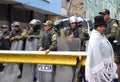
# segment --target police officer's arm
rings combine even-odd
[[[40,38],[40,34],[36,35],[35,34],[31,34],[31,31],[27,32],[27,34],[25,36],[25,38],[31,37],[32,38]]]
[[[60,37],[66,37],[65,29],[60,29]]]
[[[82,41],[87,40],[89,40],[89,35],[87,31],[88,30],[84,28],[80,28],[82,29],[79,29],[79,37]]]
[[[9,40],[12,41],[13,40],[13,36],[12,31],[10,31],[9,36]]]
[[[24,29],[21,35],[22,36],[15,36],[14,39],[17,40],[23,40],[25,37],[27,33],[28,32]]]
[[[51,51],[57,48],[57,37],[58,37],[57,33],[54,32],[51,36],[51,46],[50,44],[49,50]]]
[[[105,36],[109,39],[107,40],[115,40],[117,38],[118,32],[118,26],[116,22],[114,20],[113,22],[110,26],[111,30],[109,34],[108,34]]]
[[[13,37],[12,32],[13,31],[10,31],[9,36],[9,38]]]
[[[38,44],[38,50],[41,50],[39,51],[43,50],[43,44],[42,46],[43,40],[43,32],[40,32]]]
[[[35,38],[40,38],[40,36],[38,35],[30,35],[30,37]]]
[[[27,31],[24,37],[27,38],[30,36],[28,31]]]

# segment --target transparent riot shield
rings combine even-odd
[[[53,66],[53,70],[52,71],[48,71],[51,70],[49,66],[47,67],[48,66],[44,67],[40,67],[40,66],[38,67],[42,69],[38,71],[41,71],[39,73],[40,77],[39,78],[39,82],[75,82],[74,76],[75,77],[77,75],[75,71],[76,71],[76,67],[75,66],[71,67],[73,66],[70,66],[57,65]],[[65,38],[58,38],[57,42],[58,44],[57,45],[58,51],[80,51],[81,43],[80,39],[79,38],[75,38],[72,40],[68,40]],[[42,71],[44,72],[41,72]]]
[[[38,75],[38,82],[75,82],[73,78],[75,77],[75,73],[74,73],[76,69],[75,70],[75,66],[72,67],[70,66],[53,65],[43,65],[39,64],[41,65],[37,65],[37,68],[39,72],[36,73],[38,73],[37,77]],[[57,43],[58,52],[59,51],[80,51],[80,46],[81,42],[79,38],[75,38],[72,40],[68,40],[65,38],[58,38]]]
[[[3,71],[1,72],[0,73],[0,82],[18,82],[17,76],[18,77],[20,73],[19,66],[19,64],[11,63],[13,64],[6,64],[6,65]],[[21,40],[17,41],[13,41],[11,45],[11,50],[22,50],[23,46],[23,41]]]
[[[11,48],[11,50],[22,50],[23,48],[23,40],[18,40],[20,41],[12,41]]]
[[[58,52],[59,51],[80,51],[81,45],[81,40],[78,38],[71,39],[63,38],[58,38],[57,45]]]
[[[76,67],[75,66],[71,66],[57,65],[43,65],[27,64],[23,64],[22,78],[21,76],[21,78],[17,78],[20,73],[20,71],[18,65],[19,64],[7,64],[7,65],[4,70],[6,71],[3,71],[3,74],[1,71],[0,76],[0,82],[75,82],[74,77],[76,77],[76,74],[77,76],[75,69],[76,71]],[[58,38],[58,50],[61,51],[78,51],[80,50],[80,46],[81,42],[80,39],[76,38],[72,40],[62,39],[64,38]],[[34,39],[32,40],[28,40],[26,41],[25,50],[29,51],[33,50],[37,50],[38,39]],[[19,48],[15,47],[17,45],[18,47],[17,42],[13,43],[15,44],[11,44],[14,45],[12,49],[17,49]],[[38,80],[34,81],[34,77],[38,78],[36,79]],[[21,45],[23,45],[22,43]]]
[[[37,73],[36,69],[36,65],[30,64],[23,64],[23,70],[21,82],[33,82],[35,78],[37,78],[36,74],[37,76],[36,72]],[[27,39],[26,41],[25,50],[30,51],[35,51],[39,48],[37,46],[38,44],[38,39],[34,39],[30,40]]]

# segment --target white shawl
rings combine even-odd
[[[114,62],[114,53],[112,47],[110,43],[106,38],[106,37],[98,32],[99,31],[93,30],[90,36],[90,38],[88,48],[87,58],[86,63],[86,67],[85,71],[86,79],[88,82],[112,82],[113,79],[118,78],[116,71],[117,69],[116,64]]]

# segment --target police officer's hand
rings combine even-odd
[[[10,42],[11,41],[15,40],[15,37],[11,37],[13,38],[10,38]]]
[[[9,39],[9,36],[7,36],[4,38],[5,40]]]
[[[47,50],[45,50],[45,54],[47,55],[50,51],[49,49]]]
[[[68,40],[72,40],[74,37],[73,32],[72,34],[68,36]]]
[[[30,36],[28,38],[29,42],[30,41],[34,38]]]
[[[44,49],[45,48],[41,47],[37,50],[39,51],[43,51]]]

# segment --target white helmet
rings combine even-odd
[[[69,19],[69,23],[77,22],[77,17],[75,16],[71,16]]]
[[[79,22],[83,21],[83,18],[79,17],[77,17],[77,22]]]
[[[58,25],[63,21],[59,20],[55,20],[54,23],[54,25]]]
[[[32,19],[29,24],[36,25],[40,25],[41,23],[41,21],[37,19]]]

